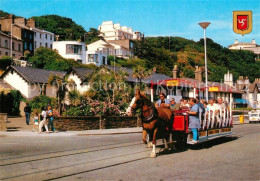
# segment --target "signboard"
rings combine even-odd
[[[179,80],[168,80],[166,84],[166,86],[179,86]]]
[[[252,31],[252,11],[233,11],[233,30],[235,33],[243,35],[248,34]]]
[[[219,87],[209,87],[209,92],[215,92],[219,91]]]

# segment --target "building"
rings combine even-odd
[[[249,86],[249,96],[248,94],[250,106],[254,108],[260,108],[260,79],[258,78],[256,78],[254,82],[250,85]]]
[[[109,56],[114,56],[125,58],[129,58],[134,56],[133,52],[134,48],[134,44],[132,40],[128,39],[123,39],[125,40],[111,40],[107,41],[103,40],[99,40],[88,45],[87,46],[87,54],[91,54],[93,52],[99,52],[105,55]]]
[[[35,97],[35,96],[44,95],[52,97],[56,97],[56,95],[57,87],[53,85],[48,85],[48,80],[51,74],[56,75],[63,77],[65,77],[64,76],[66,72],[58,71],[53,71],[42,69],[38,69],[29,67],[11,66],[1,75],[0,79],[6,84],[13,88],[11,89],[19,90],[24,98],[29,99],[31,99]]]
[[[97,66],[106,65],[108,64],[107,59],[107,54],[101,49],[102,50],[96,49],[98,50],[86,51],[86,64],[95,64]]]
[[[101,27],[100,25],[98,29],[101,33],[101,36],[103,36],[105,40],[114,40],[131,39],[140,39],[143,35],[139,32],[137,31],[135,32],[134,33],[132,28],[126,26],[122,26],[118,23],[114,24],[113,21],[103,21]]]
[[[255,40],[254,39],[250,42],[240,42],[236,39],[233,45],[228,46],[229,49],[232,50],[248,50],[254,52],[257,56],[257,60],[260,60],[260,56],[259,58],[260,52],[260,45],[257,45]]]
[[[53,44],[53,49],[58,51],[59,54],[63,57],[69,59],[73,59],[78,62],[84,64],[86,64],[86,46],[84,42],[72,41],[54,41]]]
[[[13,59],[20,59],[23,55],[23,43],[21,39],[14,36],[11,37],[11,36],[4,33],[0,31],[0,57],[5,56],[12,56]],[[12,38],[12,48],[11,45],[11,40]]]
[[[7,17],[1,17],[0,19],[1,31],[10,35],[12,34],[14,36],[22,40],[23,42],[23,54],[27,53],[31,53],[32,54],[37,48],[42,47],[52,48],[55,35],[52,33],[35,27],[35,23],[34,19],[30,19],[26,20],[25,18],[16,18],[15,19],[13,15],[11,15]]]
[[[54,33],[43,30],[35,27],[35,21],[33,19],[29,19],[27,22],[27,25],[29,21],[30,23],[29,22],[30,31],[31,29],[34,33],[34,51],[35,51],[40,47],[44,47],[52,49],[53,48],[53,44],[55,37]]]
[[[1,31],[5,33],[10,35],[12,34],[13,36],[18,38],[22,40],[23,42],[23,55],[25,55],[27,53],[33,53],[34,51],[34,33],[26,23],[26,19],[24,18],[14,18],[13,14],[8,17],[1,17],[0,19]],[[29,22],[30,24],[30,21]]]

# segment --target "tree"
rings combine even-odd
[[[0,68],[1,70],[5,70],[7,67],[11,65],[11,57],[8,56],[4,56],[0,58]]]
[[[58,107],[59,115],[61,111],[61,103],[64,99],[66,94],[67,89],[66,88],[66,82],[61,76],[57,75],[51,74],[48,80],[48,84],[54,86],[56,86],[56,91]]]
[[[142,86],[142,81],[147,78],[151,76],[152,76],[152,75],[156,70],[156,68],[155,68],[151,70],[146,70],[144,67],[140,66],[136,66],[133,70],[133,78],[136,78],[138,82],[138,87],[141,91],[143,89]]]

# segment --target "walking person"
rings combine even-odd
[[[53,114],[52,107],[50,106],[48,106],[47,116],[48,118],[48,126],[51,131],[56,132],[53,122]]]
[[[189,143],[194,144],[198,143],[199,137],[198,131],[201,127],[199,117],[199,107],[196,103],[196,99],[194,98],[190,98],[189,105],[190,103],[190,108],[191,108],[189,112],[188,111],[189,115],[189,129],[191,129],[193,136],[193,140]]]
[[[25,114],[26,118],[26,124],[29,125],[31,110],[31,108],[27,102],[26,105],[24,109]]]
[[[33,122],[34,120],[33,131],[34,132],[36,126],[40,127],[39,126],[39,115],[36,111],[34,114]]]
[[[46,107],[45,109],[43,106],[41,115],[42,117],[42,121],[40,122],[39,129],[39,134],[42,133],[42,128],[44,124],[46,131],[46,133],[49,133],[47,123],[47,116]]]

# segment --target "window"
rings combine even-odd
[[[50,44],[50,49],[52,49],[52,44]]]
[[[82,60],[81,59],[77,59],[78,64],[79,63],[82,63]]]
[[[35,40],[34,45],[35,48],[33,49],[37,49],[37,42]]]
[[[5,52],[5,55],[8,56],[8,52]]]
[[[5,48],[8,48],[8,40],[5,40]]]
[[[32,34],[30,34],[29,37],[29,39],[32,39]]]
[[[133,48],[134,47],[133,42],[130,42],[130,48]]]
[[[40,43],[40,47],[42,47],[42,43]]]
[[[0,39],[0,48],[1,46],[1,37]]]
[[[13,41],[12,44],[12,49],[15,50],[15,46]]]
[[[2,52],[0,50],[0,55],[2,55]]]
[[[94,62],[98,63],[98,54],[89,54],[88,57],[88,62]]]
[[[21,51],[21,44],[18,44],[18,51]]]
[[[45,43],[45,47],[47,48],[48,47],[48,43]]]
[[[15,57],[15,54],[11,55],[14,57]]]
[[[82,45],[75,45],[67,44],[66,47],[66,54],[82,54]]]
[[[40,40],[42,38],[42,34],[40,34]]]
[[[52,36],[50,34],[50,40],[52,40]]]
[[[45,36],[46,40],[48,37],[47,33]]]
[[[34,37],[36,37],[37,33],[35,31],[34,33]]]
[[[24,42],[24,50],[27,50],[27,42]]]
[[[27,36],[27,32],[24,32],[24,38],[28,37]]]
[[[32,47],[32,43],[30,43],[29,46],[29,50],[32,51],[33,45]]]

